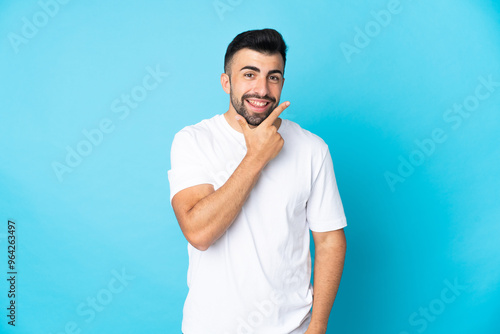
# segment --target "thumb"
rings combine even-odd
[[[235,118],[240,126],[243,132],[244,133],[249,129],[248,124],[245,118],[240,115],[236,115]]]

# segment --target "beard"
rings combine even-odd
[[[257,126],[263,122],[272,112],[277,106],[276,99],[266,95],[262,97],[254,94],[245,94],[241,97],[241,101],[235,96],[233,94],[231,89],[230,97],[231,103],[238,114],[245,118],[246,122],[250,125]],[[249,98],[253,98],[265,100],[269,101],[270,105],[267,111],[263,113],[254,113],[248,110],[245,105],[244,101]]]

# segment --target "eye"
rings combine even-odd
[[[277,76],[270,76],[270,79],[274,81],[279,81],[279,77]]]
[[[245,73],[244,76],[249,77],[255,75],[252,73]]]

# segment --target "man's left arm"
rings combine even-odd
[[[316,232],[312,231],[315,247],[314,275],[313,288],[313,303],[311,321],[305,334],[322,334],[326,333],[329,316],[335,299],[340,282],[343,270],[346,248],[346,241],[343,228],[337,230],[322,232]]]

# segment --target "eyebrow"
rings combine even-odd
[[[254,66],[247,65],[240,69],[240,71],[242,71],[246,69],[252,70],[256,72],[260,73],[260,69]],[[275,69],[274,70],[270,70],[268,73],[268,75],[276,73],[282,74],[280,75],[283,76],[283,74],[281,70]]]

